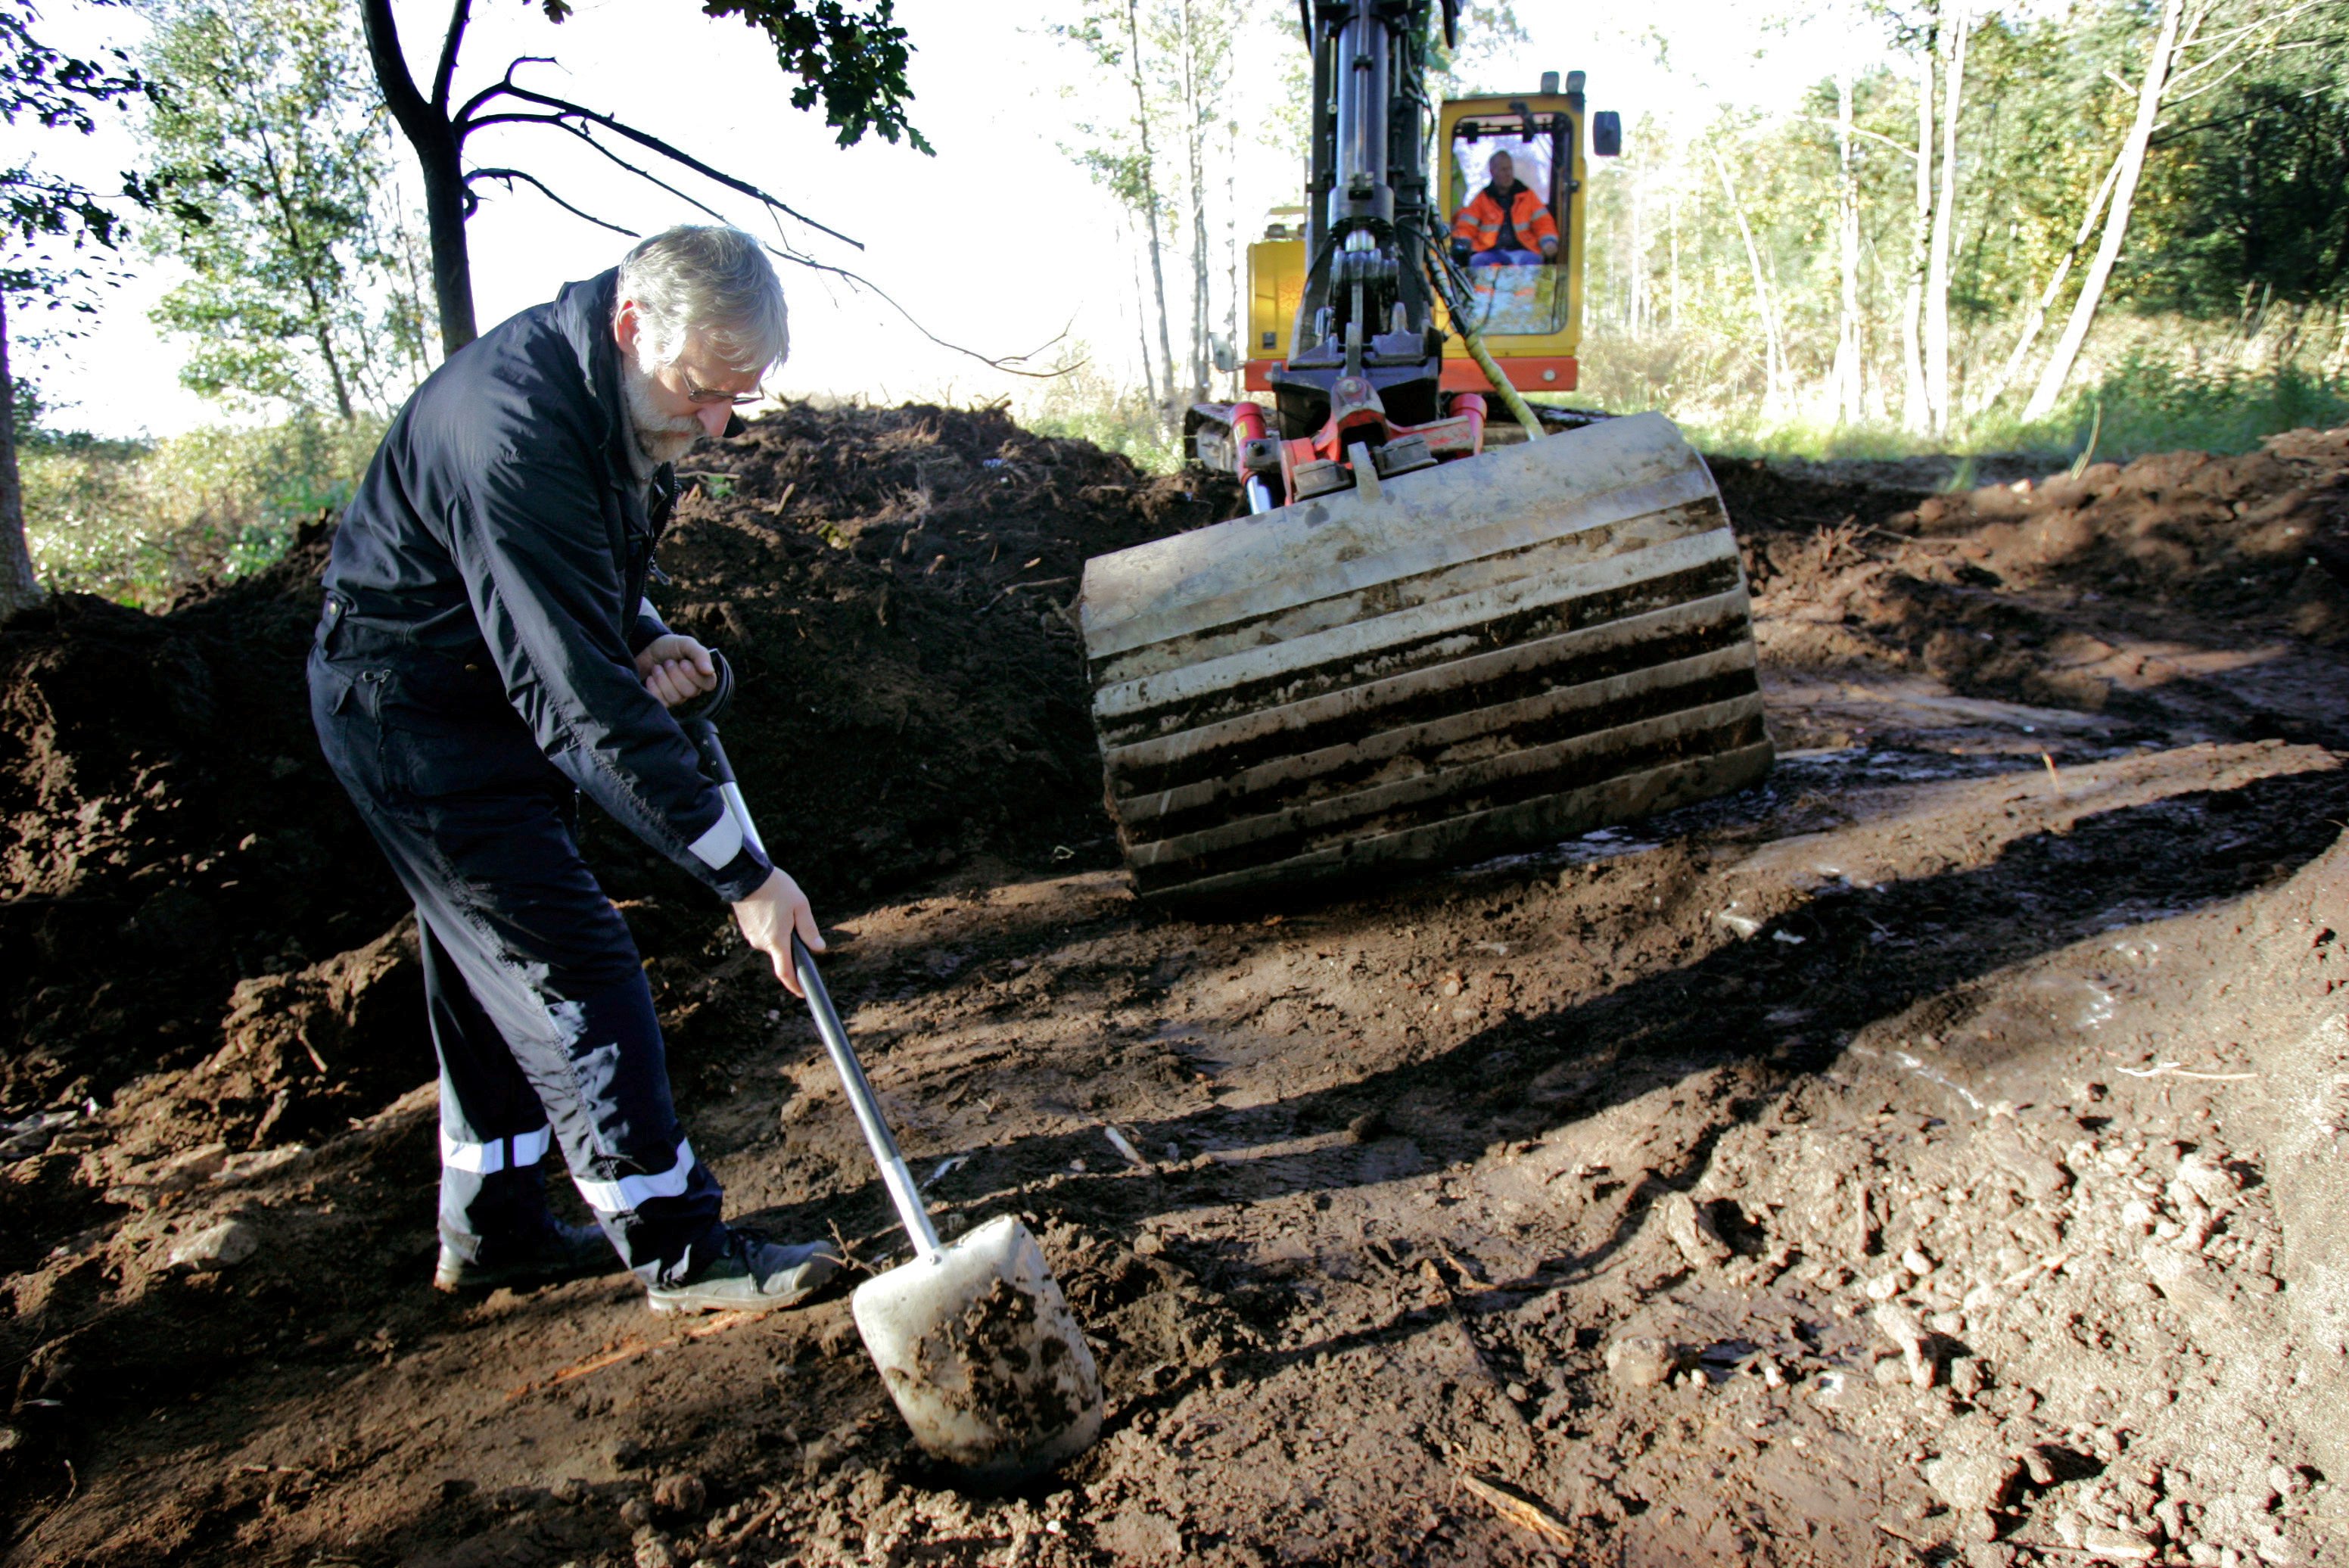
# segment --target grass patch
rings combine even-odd
[[[195,582],[209,577],[232,577],[262,569],[282,556],[299,521],[347,503],[383,432],[381,422],[361,420],[348,426],[299,418],[278,426],[205,428],[160,440],[119,441],[36,431],[26,433],[20,449],[28,544],[44,583],[54,590],[90,593],[148,609],[160,608]]]
[[[1179,422],[1172,430],[1143,389],[1118,385],[1088,365],[1046,383],[1015,406],[1011,413],[1026,428],[1043,436],[1086,440],[1107,451],[1122,455],[1147,473],[1174,473],[1182,464]],[[1083,358],[1087,353],[1081,344],[1071,351]]]
[[[2126,461],[2155,452],[2187,449],[2225,454],[2254,450],[2269,436],[2301,428],[2329,428],[2349,424],[2349,375],[2328,376],[2294,365],[2252,370],[2205,367],[2137,348],[2113,365],[2095,385],[2073,393],[2047,418],[2025,424],[2007,407],[1961,418],[1945,437],[1924,436],[1882,421],[1844,424],[1812,414],[1766,420],[1751,406],[1723,412],[1696,412],[1680,421],[1692,441],[1705,450],[1744,457],[1892,460],[1925,456],[2033,458],[2056,469],[2080,459]],[[1569,396],[1535,399],[1630,412],[1602,397]]]

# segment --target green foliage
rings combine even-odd
[[[154,610],[200,579],[255,572],[279,558],[300,522],[347,503],[380,437],[383,423],[365,416],[347,425],[308,416],[274,426],[246,428],[207,428],[160,441],[112,441],[45,432],[27,441],[21,454],[28,542],[44,580],[52,589],[92,593]]]
[[[792,106],[804,111],[823,100],[826,123],[836,129],[839,146],[855,146],[868,129],[893,144],[904,134],[912,148],[927,154],[934,149],[905,119],[905,107],[911,98],[905,75],[912,50],[905,29],[894,21],[894,0],[872,0],[868,6],[851,5],[840,0],[703,0],[704,13],[716,17],[736,15],[768,34],[783,72],[801,79],[791,94]],[[566,1],[546,0],[552,15]]]
[[[388,413],[426,373],[425,346],[432,329],[417,280],[423,269],[393,187],[384,112],[367,71],[364,42],[353,14],[336,0],[152,0],[147,8],[157,30],[145,59],[156,73],[184,85],[150,110],[145,134],[160,172],[182,186],[211,189],[209,221],[150,232],[150,250],[181,260],[192,275],[166,294],[151,318],[191,346],[180,378],[193,391],[239,406],[327,409],[347,421],[361,408]]]
[[[2256,370],[2222,367],[2198,370],[2158,351],[2138,349],[2125,356],[2091,387],[2079,389],[2045,419],[2025,425],[2009,412],[1977,415],[1946,438],[1922,437],[1885,420],[1847,426],[1814,413],[1766,422],[1752,406],[1728,409],[1709,418],[1682,421],[1694,442],[1707,451],[1744,456],[1889,459],[1934,454],[2036,456],[2054,472],[2085,455],[2095,460],[2126,461],[2153,452],[2187,449],[2228,453],[2255,450],[2265,438],[2282,430],[2349,425],[2349,375],[2329,375],[2294,366]]]
[[[2058,334],[2096,242],[2080,232],[2127,132],[2153,31],[2153,9],[2131,0],[2079,0],[2068,9],[2002,10],[1971,33],[1958,139],[1959,198],[1951,268],[1952,447],[2069,450],[2103,405],[2106,447],[2151,449],[2197,439],[2237,449],[2278,419],[2322,417],[2344,368],[2339,312],[2349,293],[2349,13],[2271,0],[2219,0],[2191,56],[2199,70],[2163,113],[2110,298],[2132,308],[2100,313],[2064,406],[2027,428],[2013,418]],[[1831,377],[1840,326],[1837,85],[1822,80],[1785,116],[1727,107],[1693,135],[1650,120],[1632,129],[1622,160],[1593,165],[1582,371],[1586,399],[1611,408],[1661,407],[1730,439],[1815,448],[1837,426]],[[1841,441],[1906,447],[1902,323],[1909,288],[1922,278],[1916,210],[1917,83],[1912,73],[1879,68],[1854,80],[1853,170],[1861,231],[1857,284],[1863,418]],[[1762,309],[1714,159],[1726,168],[1763,257],[1764,284],[1782,332],[1793,395],[1765,415]],[[1936,8],[1888,17],[1896,48],[1928,48]],[[2060,273],[2049,317],[2020,355],[2030,319]]]
[[[1116,385],[1089,366],[1045,384],[1016,410],[1021,424],[1039,434],[1084,440],[1124,457],[1148,473],[1171,473],[1181,466],[1180,433],[1170,434],[1163,412],[1141,388]],[[1089,363],[1092,357],[1088,347],[1081,344],[1072,351]]]
[[[2289,314],[2349,304],[2349,9],[2318,8],[2300,22],[2290,43],[2180,108],[2174,127],[2158,135],[2143,206],[2156,220],[2118,281],[2121,290],[2141,308],[2244,323],[2278,306]]]
[[[119,282],[117,268],[88,260],[91,249],[114,250],[124,233],[124,218],[107,196],[43,170],[28,157],[0,166],[0,299],[88,313],[95,308],[89,285]],[[12,127],[91,133],[102,110],[161,101],[161,88],[117,47],[97,59],[78,57],[44,44],[29,31],[36,15],[26,0],[0,0],[0,119]],[[152,209],[171,200],[166,186],[150,175],[127,171],[119,195],[135,207]],[[190,221],[201,221],[202,211],[182,201],[172,203]]]

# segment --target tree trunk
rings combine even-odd
[[[2158,28],[2139,94],[2137,113],[2116,163],[2117,174],[2103,233],[2069,320],[2022,416],[2027,423],[2051,414],[2070,377],[2125,240],[2130,220],[2133,199],[2172,66],[2184,0],[2165,0]]]
[[[1858,198],[1854,152],[1854,108],[1852,78],[1847,69],[1837,74],[1839,177],[1837,191],[1840,278],[1839,322],[1833,379],[1838,422],[1855,424],[1862,418],[1860,375],[1860,329],[1858,294],[1859,242]]]
[[[1196,0],[1183,0],[1182,15],[1185,111],[1185,140],[1193,245],[1191,403],[1206,399],[1210,362],[1209,338],[1212,329],[1210,294],[1212,260],[1208,240],[1206,197],[1206,121],[1199,38],[1195,13]]]
[[[1749,264],[1757,313],[1764,337],[1765,382],[1764,414],[1775,416],[1783,410],[1784,356],[1773,297],[1758,248],[1740,202],[1728,166],[1716,149],[1709,149],[1729,208],[1739,228]]]
[[[1925,391],[1934,434],[1946,434],[1951,415],[1949,291],[1958,182],[1958,132],[1970,16],[1960,5],[1941,29],[1942,88],[1940,177],[1931,223],[1923,324]]]
[[[1923,365],[1921,323],[1932,201],[1934,96],[1930,46],[1917,61],[1917,136],[1914,201],[1912,210],[1909,279],[1903,295],[1902,335],[1904,381],[1903,427],[1911,433],[1924,433],[1931,424]]]
[[[1129,56],[1137,103],[1137,129],[1142,158],[1143,203],[1148,228],[1149,251],[1157,313],[1161,359],[1166,370],[1167,399],[1161,405],[1163,417],[1171,430],[1179,423],[1173,404],[1174,371],[1159,224],[1154,154],[1149,135],[1150,117],[1143,69],[1138,19],[1138,0],[1128,0],[1129,24]]]
[[[362,12],[373,70],[387,106],[418,157],[432,256],[433,284],[445,358],[477,337],[465,223],[464,187],[459,140],[443,104],[427,100],[416,88],[407,67],[388,0],[363,0]],[[451,29],[462,30],[461,10]]]
[[[1150,349],[1148,328],[1150,315],[1147,296],[1143,283],[1137,260],[1133,278],[1135,301],[1135,325],[1146,398],[1153,407],[1164,410],[1165,403],[1160,395],[1158,381]],[[1131,237],[1123,232],[1121,221],[1120,252],[1127,254],[1126,242]]]
[[[16,441],[14,384],[8,364],[5,296],[0,296],[0,624],[43,601],[46,596],[37,578],[26,537],[22,489]]]
[[[2088,206],[2075,238],[2060,260],[2021,332],[1994,384],[1985,393],[1979,407],[1986,409],[1997,403],[2020,373],[2076,258],[2095,231],[2120,170],[2117,158],[2108,170]]]

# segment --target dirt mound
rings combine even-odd
[[[353,1037],[344,954],[375,941],[400,914],[402,899],[315,748],[301,676],[331,532],[322,521],[266,573],[199,592],[161,616],[69,594],[0,633],[0,811],[12,830],[0,870],[0,936],[20,958],[0,979],[0,1109],[13,1121],[36,1108],[102,1100],[136,1076],[233,1055],[237,1087],[206,1098],[203,1137],[300,1136],[430,1075],[429,1056],[410,1030],[339,1060],[332,1043]],[[999,411],[790,407],[689,459],[689,490],[659,559],[673,581],[653,593],[674,624],[728,650],[744,680],[728,742],[774,850],[824,907],[979,856],[1044,867],[1110,853],[1076,638],[1063,614],[1084,557],[1217,518],[1233,504],[1230,486],[1149,477],[1087,443],[1032,436]],[[586,829],[591,855],[653,957],[699,949],[724,918],[703,889],[598,820]],[[254,1047],[240,1017],[276,1014],[278,1001],[332,995],[320,1031]],[[383,964],[366,975],[413,1000],[413,969]]]
[[[1222,518],[1237,499],[1228,480],[1151,478],[1087,443],[1034,436],[999,411],[818,409],[800,405],[761,420],[743,438],[688,460],[689,488],[659,561],[674,583],[655,596],[671,624],[729,651],[744,682],[727,742],[769,843],[814,894],[834,897],[898,884],[985,853],[1045,866],[1080,856],[1104,864],[1111,847],[1078,638],[1067,615],[1086,558]]]
[[[1740,536],[1764,633],[1764,664],[1808,669],[1914,673],[1961,693],[2174,726],[2181,701],[2200,702],[2214,733],[2253,733],[2338,742],[2349,734],[2318,653],[2349,644],[2349,589],[2333,562],[2349,564],[2349,432],[2297,432],[2271,438],[2264,451],[2230,458],[2187,452],[1931,497],[1850,477],[1856,464],[1821,477],[1732,459],[1713,463]]]
[[[327,534],[316,526],[271,571],[202,594],[158,617],[85,595],[65,595],[0,632],[0,810],[11,830],[0,876],[0,935],[16,959],[0,973],[0,1106],[20,1108],[98,1097],[140,1073],[185,1066],[216,1048],[223,1004],[240,979],[291,971],[370,940],[396,918],[400,904],[365,834],[316,754],[300,676]]]
[[[2349,533],[2349,433],[2302,432],[2273,441],[2264,451],[2230,457],[2179,451],[2147,457],[2125,467],[2097,463],[2082,471],[1929,499],[1891,522],[1892,529],[1940,542],[1958,573],[2028,588],[2056,588],[2186,605],[2203,614],[2273,626],[2329,645],[2349,639],[2349,620],[2327,574],[2312,558],[2318,545]]]

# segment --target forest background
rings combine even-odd
[[[1592,163],[1584,378],[1573,405],[1671,412],[1711,448],[1824,456],[2024,450],[2059,462],[2181,446],[2241,450],[2276,428],[2349,421],[2349,9],[2332,0],[2103,0],[2010,5],[1660,4],[1630,26],[1481,0],[1437,93],[1528,88],[1543,69],[1588,69],[1594,107],[1623,109],[1624,156]],[[1300,193],[1306,59],[1286,0],[1081,0],[1029,10],[907,5],[911,127],[931,145],[845,138],[789,104],[775,63],[711,23],[616,0],[554,26],[529,6],[485,11],[468,44],[471,91],[523,55],[560,56],[505,77],[622,115],[741,180],[716,183],[579,121],[548,143],[481,138],[469,153],[473,289],[487,324],[608,263],[636,232],[711,210],[771,235],[790,256],[796,349],[779,394],[1011,401],[1022,418],[1170,466],[1181,406],[1230,394],[1246,243]],[[125,55],[165,91],[129,98],[88,138],[14,123],[1,165],[124,168],[192,200],[124,213],[123,238],[40,266],[6,259],[27,532],[45,582],[158,604],[195,576],[271,560],[296,521],[343,498],[389,415],[441,350],[418,165],[382,104],[350,0],[146,0],[35,19]],[[422,74],[436,36],[416,36],[407,52]]]

